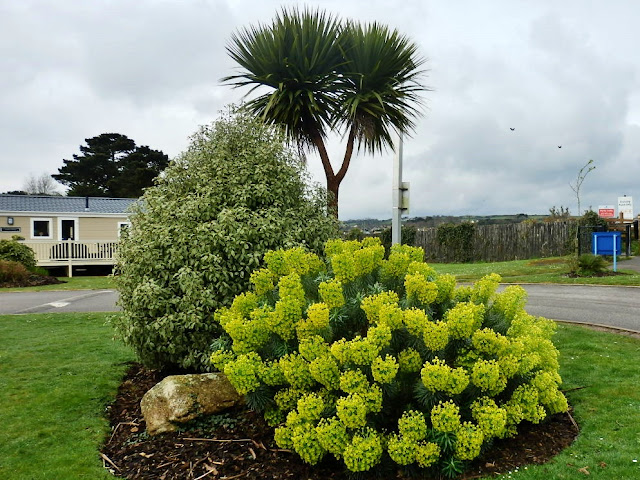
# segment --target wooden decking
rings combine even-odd
[[[45,241],[28,241],[23,243],[34,250],[38,266],[44,267],[63,266],[67,267],[69,276],[72,277],[72,267],[77,266],[100,265],[115,265],[115,257],[118,245],[118,241],[98,241],[92,242],[70,241]]]

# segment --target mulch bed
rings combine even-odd
[[[164,377],[157,371],[145,369],[138,364],[131,364],[118,392],[116,401],[106,409],[111,426],[111,433],[100,453],[105,467],[119,477],[129,479],[190,479],[194,480],[217,479],[266,479],[281,480],[290,479],[303,480],[346,479],[351,478],[342,465],[330,456],[314,467],[304,463],[295,454],[278,448],[273,441],[272,431],[258,413],[239,408],[226,414],[212,417],[209,422],[193,423],[182,431],[150,437],[146,432],[139,403],[144,394]],[[541,425],[523,424],[519,427],[519,435],[512,439],[496,441],[491,449],[481,458],[476,460],[460,479],[471,479],[496,473],[511,471],[523,465],[544,463],[571,444],[579,432],[577,426],[569,414],[560,414]]]
[[[621,272],[607,271],[603,271],[605,272],[595,273],[591,275],[584,276],[586,275],[580,275],[573,273],[569,273],[565,275],[566,277],[573,278],[587,278],[602,277],[621,276],[628,275],[627,273]]]
[[[0,283],[0,288],[5,288],[26,287],[48,285],[67,283],[52,276],[41,275],[35,274],[31,274],[29,277],[22,281]]]

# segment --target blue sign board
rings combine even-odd
[[[622,232],[593,232],[592,237],[593,253],[597,255],[611,255],[613,258],[613,271],[617,273],[617,255],[621,253],[621,242]]]
[[[593,232],[592,237],[593,253],[597,255],[608,255],[621,254],[621,232]],[[613,251],[615,246],[615,252]]]

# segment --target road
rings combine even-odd
[[[522,285],[528,292],[527,312],[536,316],[541,316],[552,319],[616,327],[640,332],[640,287],[628,287],[577,285],[540,284]]]
[[[62,312],[100,312],[117,311],[116,302],[119,294],[113,290],[85,290],[71,291],[62,291],[18,292],[0,292],[0,314],[16,314]]]
[[[527,311],[531,314],[552,319],[611,326],[640,332],[640,287],[621,287],[578,285],[535,284],[522,285],[528,293]],[[0,314],[23,314],[27,313],[117,311],[116,301],[118,294],[112,290],[97,290],[95,291],[72,291],[10,292],[0,293]]]

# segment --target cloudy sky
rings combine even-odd
[[[424,94],[426,107],[413,136],[404,143],[404,180],[411,183],[411,216],[436,215],[547,213],[551,206],[565,206],[577,213],[577,199],[570,186],[585,163],[592,158],[597,168],[586,177],[581,190],[581,206],[616,205],[619,195],[635,196],[635,214],[640,210],[640,33],[640,4],[626,0],[493,0],[482,2],[471,0],[321,0],[298,4],[316,6],[345,18],[384,22],[416,41],[429,71],[423,82],[433,90]],[[240,101],[244,92],[221,84],[219,79],[235,70],[224,49],[232,33],[242,26],[269,22],[280,7],[297,3],[267,0],[0,0],[0,192],[22,188],[27,176],[56,172],[87,138],[114,131],[174,157],[187,147],[189,135],[200,125],[210,123],[227,103]],[[340,218],[391,218],[392,151],[385,154],[356,156],[340,189]],[[308,162],[313,177],[325,183],[319,159],[309,155]],[[331,141],[330,152],[336,159],[342,156],[340,137]]]

